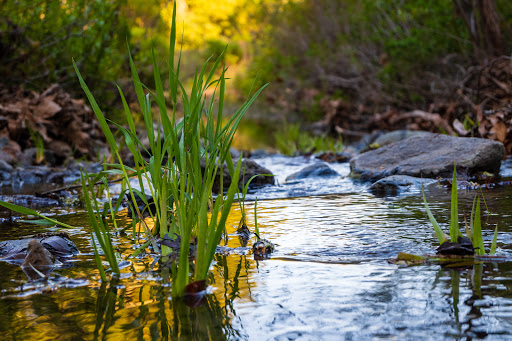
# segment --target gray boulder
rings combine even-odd
[[[413,136],[418,136],[427,135],[431,133],[424,131],[397,130],[385,133],[384,133],[376,138],[372,143],[373,144],[379,147],[385,146],[395,142],[401,141]]]
[[[389,144],[406,139],[413,136],[417,136],[431,133],[424,131],[396,130],[391,132],[377,131],[373,132],[362,137],[358,142],[347,147],[344,151],[352,154],[356,154],[365,152],[372,149],[376,149]]]
[[[470,176],[482,171],[498,173],[500,168],[501,160],[504,156],[505,150],[502,143],[480,138],[467,138],[455,137],[438,134],[424,134],[419,136],[414,136],[362,154],[352,159],[350,163],[352,176],[369,180],[377,180],[392,175],[408,175],[416,177],[427,177],[431,178],[440,177],[448,178],[452,175],[454,162],[460,168],[465,169]]]
[[[290,175],[286,179],[286,181],[295,180],[314,177],[326,177],[339,176],[339,174],[327,165],[323,163],[316,163],[306,167],[299,171]]]

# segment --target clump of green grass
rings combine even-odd
[[[470,217],[470,225],[465,227],[467,236],[472,242],[476,255],[484,255],[486,254],[483,242],[481,224],[480,201],[480,197],[477,193],[475,197]],[[458,242],[458,238],[463,236],[459,228],[458,213],[457,179],[456,174],[456,167],[454,164],[454,168],[452,181],[450,221],[449,228],[451,242]],[[422,190],[424,204],[430,221],[433,227],[440,245],[447,241],[445,235],[437,221],[433,215],[427,203],[424,191]],[[490,255],[494,255],[496,250],[497,238],[497,230],[498,226],[496,226],[493,239],[490,250]]]
[[[276,146],[283,155],[290,155],[319,152],[328,152],[326,151],[335,152],[342,151],[344,148],[341,136],[337,138],[324,135],[320,136],[316,136],[310,133],[302,131],[299,123],[288,123],[285,121],[281,129],[275,133]]]
[[[112,159],[118,163],[105,163],[105,169],[97,174],[82,174],[83,199],[88,212],[90,229],[99,270],[103,280],[106,278],[94,240],[98,242],[114,273],[120,273],[113,247],[109,229],[104,220],[109,215],[116,229],[116,213],[125,194],[130,197],[134,216],[132,227],[133,240],[144,238],[134,256],[151,244],[154,251],[161,254],[165,259],[173,250],[165,245],[158,246],[154,236],[167,237],[180,236],[179,260],[173,264],[173,296],[183,296],[188,282],[206,280],[208,272],[238,188],[238,180],[241,172],[242,158],[234,164],[229,150],[236,130],[243,116],[266,85],[255,93],[223,124],[225,84],[227,67],[220,66],[225,50],[213,63],[209,72],[206,68],[212,64],[209,59],[196,71],[191,89],[188,93],[180,80],[181,50],[175,64],[176,24],[176,6],[175,2],[170,36],[168,84],[171,98],[166,99],[160,71],[153,51],[153,63],[155,91],[151,91],[141,83],[131,53],[129,57],[133,81],[150,146],[148,151],[138,138],[132,113],[126,101],[122,90],[118,87],[123,105],[128,128],[115,123],[134,159],[135,167],[126,166],[120,156],[119,147],[106,119],[74,62],[73,64],[80,83],[98,120],[112,152]],[[115,206],[109,196],[102,208],[92,188],[98,180],[102,181],[108,194],[107,176],[122,176],[124,188]],[[222,176],[222,166],[226,164],[232,181],[225,193],[222,184],[220,194],[214,199],[212,189],[217,172]],[[149,217],[144,218],[137,204],[136,196],[144,200]],[[194,241],[194,265],[192,270],[189,263],[190,241]],[[177,123],[176,114],[179,99],[184,112],[183,119]],[[149,209],[145,194],[152,195],[154,202],[155,211]],[[22,213],[28,210],[0,202],[4,206]],[[155,118],[152,112],[152,102],[156,103],[160,115]],[[139,190],[131,185],[130,178],[138,178]],[[144,193],[143,178],[148,182],[150,193]],[[168,113],[167,100],[172,105],[172,112]],[[153,126],[154,122],[159,126],[155,134]],[[152,220],[152,230],[145,219]],[[207,91],[213,94],[207,99]],[[143,155],[151,155],[148,161]],[[201,167],[202,160],[206,167]]]

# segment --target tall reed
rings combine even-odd
[[[208,72],[209,59],[196,71],[189,94],[180,80],[181,50],[175,63],[176,29],[176,2],[173,11],[169,50],[169,101],[172,111],[169,116],[160,70],[153,51],[153,63],[155,91],[151,91],[141,83],[131,53],[129,57],[133,82],[144,121],[145,130],[150,142],[150,150],[146,150],[137,136],[133,116],[122,90],[118,87],[129,129],[116,125],[123,134],[126,144],[134,158],[135,167],[131,168],[123,164],[115,139],[105,118],[77,68],[74,64],[80,83],[103,130],[113,154],[117,159],[118,164],[109,164],[105,174],[115,174],[123,177],[136,214],[142,225],[146,226],[136,202],[136,194],[143,199],[149,194],[154,198],[155,212],[149,211],[154,226],[153,230],[145,229],[146,236],[155,249],[165,257],[172,251],[169,247],[161,244],[161,249],[152,241],[154,235],[173,237],[177,234],[181,239],[177,274],[173,286],[175,295],[182,296],[189,281],[189,256],[190,242],[194,241],[195,263],[193,277],[194,281],[206,279],[209,267],[212,261],[235,195],[238,191],[238,183],[242,162],[241,157],[235,165],[231,157],[230,148],[235,132],[242,118],[264,87],[260,89],[251,97],[223,124],[225,85],[227,68],[220,65],[223,53],[215,61]],[[213,207],[208,207],[214,196],[212,190],[217,171],[222,175],[223,165],[227,166],[232,181],[225,195],[218,194]],[[179,122],[175,119],[180,95],[184,118]],[[137,177],[140,190],[131,187],[129,177]],[[158,118],[153,117],[152,100],[156,103],[159,113]],[[143,178],[148,181],[150,193],[144,191]],[[213,89],[212,96],[208,99],[206,94],[209,89]],[[143,157],[144,153],[151,155],[148,161]],[[155,134],[154,122],[158,126]]]
[[[108,213],[116,229],[116,213],[126,193],[129,197],[133,211],[133,240],[139,240],[136,224],[142,229],[146,241],[141,243],[134,256],[150,245],[165,258],[173,251],[163,243],[159,247],[155,237],[166,238],[180,237],[180,250],[178,260],[174,265],[173,295],[182,296],[189,281],[189,249],[192,241],[195,261],[192,280],[196,281],[205,280],[238,188],[242,162],[241,156],[235,164],[229,152],[233,138],[241,119],[266,85],[250,96],[234,114],[223,124],[225,86],[227,67],[220,65],[225,50],[215,61],[212,68],[207,71],[210,58],[196,71],[191,89],[188,93],[180,79],[181,49],[175,64],[176,34],[176,1],[173,12],[170,38],[168,71],[170,99],[166,100],[160,71],[153,51],[152,58],[154,74],[155,90],[151,91],[141,82],[130,52],[129,59],[133,82],[144,121],[144,127],[151,147],[147,150],[138,138],[133,115],[122,90],[118,87],[123,106],[128,128],[112,122],[123,135],[126,145],[134,159],[134,167],[129,167],[123,163],[118,144],[104,115],[74,62],[74,67],[80,83],[100,124],[116,163],[104,163],[104,170],[97,174],[82,173],[83,198],[89,217],[90,230],[98,266],[103,281],[106,277],[96,245],[97,240],[113,272],[120,273],[108,226],[104,221]],[[123,189],[114,207],[109,195],[102,208],[93,190],[93,186],[100,180],[108,191],[107,176],[122,176]],[[223,167],[227,167],[232,182],[225,193],[223,187],[215,200],[212,188],[218,171],[222,183]],[[37,215],[51,222],[70,227],[31,210],[0,201],[1,205],[21,213]],[[178,105],[183,106],[183,118],[178,123],[176,113]],[[155,204],[152,211],[145,195],[152,195]],[[156,103],[159,114],[154,116],[152,110],[152,100]],[[139,197],[146,206],[141,210],[136,202]],[[137,178],[138,186],[132,186],[130,178]],[[149,184],[149,193],[144,190],[144,179]],[[149,212],[149,218],[143,218],[143,212]],[[172,108],[172,112],[168,113],[168,103]],[[212,93],[210,99],[206,95],[208,91]],[[143,155],[150,155],[148,161]]]

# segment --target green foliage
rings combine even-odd
[[[332,151],[330,152],[337,152],[342,151],[344,147],[340,135],[337,139],[326,135],[320,136],[316,136],[302,131],[299,123],[290,124],[285,121],[283,124],[282,129],[276,132],[275,135],[276,145],[280,152],[285,155],[291,155],[307,153]]]
[[[433,226],[436,236],[439,242],[439,244],[443,244],[446,240],[446,238],[442,230],[437,221],[433,215],[430,209],[426,200],[425,194],[422,186],[422,194],[425,208],[428,215],[430,221]]]
[[[72,88],[71,82],[74,78],[74,71],[70,65],[72,56],[88,75],[87,81],[97,89],[103,89],[110,86],[110,82],[119,76],[123,58],[121,50],[128,35],[126,23],[118,13],[125,0],[101,1],[73,0],[62,1],[58,0],[42,1],[23,0],[19,1],[7,0],[2,2],[2,13],[0,23],[0,74],[4,75],[2,81],[4,85],[22,84],[42,90],[55,81]],[[102,97],[108,97],[105,92]]]
[[[114,274],[119,275],[120,271],[118,265],[118,261],[113,247],[108,224],[105,221],[105,212],[109,209],[112,215],[112,220],[115,229],[117,228],[114,210],[108,189],[108,183],[105,174],[100,173],[99,175],[89,177],[86,171],[82,170],[81,177],[83,201],[86,207],[88,215],[90,230],[91,240],[93,247],[97,265],[102,281],[107,281],[105,271],[97,248],[96,241],[98,242]],[[95,195],[94,186],[98,179],[102,179],[107,191],[107,202],[104,203],[103,210],[100,210],[99,203]]]
[[[484,246],[481,226],[480,197],[477,195],[474,200],[470,217],[470,226],[466,226],[466,232],[467,236],[472,242],[476,255],[484,255],[486,254]],[[450,234],[450,242],[458,242],[458,238],[463,236],[458,227],[458,207],[457,190],[456,169],[454,164],[454,168],[452,184],[451,205]],[[447,240],[441,228],[432,213],[425,198],[425,194],[422,187],[423,200],[429,219],[432,224],[437,237],[440,244],[442,244]],[[491,245],[490,254],[494,255],[497,243],[497,226],[496,226],[492,243]]]
[[[59,225],[66,228],[76,228],[74,227],[64,223],[62,223],[52,218],[45,216],[37,211],[10,203],[2,201],[0,201],[0,206],[2,206],[13,211],[26,215],[38,216],[39,217],[55,225]]]
[[[401,1],[367,0],[357,1],[304,0],[306,1],[267,2],[260,10],[260,18],[263,24],[258,33],[258,39],[254,39],[254,56],[248,74],[254,77],[258,72],[265,81],[282,81],[281,89],[294,88],[315,87],[330,94],[342,88],[353,101],[384,101],[412,105],[420,105],[434,99],[432,89],[437,90],[436,94],[448,86],[439,79],[457,79],[460,75],[454,64],[463,65],[473,63],[474,49],[469,32],[461,16],[456,13],[453,0],[429,1],[417,0]],[[510,1],[498,0],[497,5],[504,32],[512,12]],[[355,88],[330,81],[330,76],[352,79],[362,75],[364,80]],[[281,91],[276,85],[275,91]]]
[[[451,208],[450,231],[450,238],[452,242],[457,242],[458,237],[463,237],[459,229],[458,214],[458,207],[457,186],[456,167],[454,163],[454,168],[452,180],[451,203]],[[479,201],[478,203],[478,209],[479,207]]]
[[[123,91],[119,88],[129,128],[118,127],[123,133],[126,144],[134,158],[135,168],[124,166],[118,150],[118,146],[102,112],[76,66],[75,70],[113,153],[119,164],[112,164],[102,173],[121,175],[124,179],[138,218],[155,251],[160,252],[152,236],[159,234],[161,238],[177,235],[181,237],[180,253],[173,283],[173,295],[182,296],[189,281],[189,252],[191,239],[195,240],[195,263],[193,277],[194,281],[205,280],[235,195],[238,191],[238,182],[233,180],[225,196],[218,195],[212,208],[208,206],[214,201],[212,189],[217,172],[226,164],[232,179],[238,179],[241,168],[241,157],[235,167],[229,151],[233,137],[242,117],[263,89],[261,88],[241,106],[226,124],[222,123],[224,104],[226,67],[222,67],[219,78],[213,79],[222,60],[222,52],[213,64],[211,70],[207,72],[208,60],[195,74],[191,90],[188,94],[180,80],[181,52],[175,65],[176,26],[176,4],[173,11],[169,50],[169,79],[170,99],[173,109],[171,117],[168,116],[160,70],[153,50],[152,57],[155,88],[154,92],[145,93],[131,55],[129,57],[133,81],[150,144],[150,150],[146,151],[136,134],[133,116],[124,96]],[[155,227],[150,232],[136,204],[135,192],[140,198],[145,198],[143,178],[149,183],[150,191],[155,203],[156,213],[149,211]],[[180,92],[184,115],[180,122],[176,122],[176,109]],[[137,176],[142,193],[131,187],[129,180],[130,176]],[[158,120],[153,117],[151,98],[156,102],[160,114]],[[172,251],[163,244],[161,252],[164,258]],[[213,89],[213,96],[207,101],[206,92]],[[143,151],[152,155],[148,161],[143,158]],[[95,221],[93,211],[89,211],[91,223]],[[159,128],[155,137],[154,126],[155,120]],[[115,220],[115,210],[111,208],[112,220]],[[105,238],[107,251],[111,246]],[[203,160],[205,164],[204,170],[201,166]],[[141,248],[148,247],[146,242]]]

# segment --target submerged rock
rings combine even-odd
[[[286,178],[286,181],[304,179],[304,178],[321,177],[327,177],[338,176],[340,175],[326,164],[320,162],[306,167],[297,172],[290,175]]]
[[[59,259],[72,256],[78,254],[79,250],[67,234],[68,233],[47,233],[34,235],[16,240],[11,240],[0,242],[0,259],[8,261],[13,261],[25,259],[30,243],[34,240],[39,243],[56,258]]]
[[[0,243],[0,258],[5,261],[20,264],[24,272],[30,280],[37,280],[47,276],[53,269],[55,261],[78,254],[79,250],[66,233],[46,233],[29,236],[21,239],[4,241]]]
[[[438,134],[424,134],[419,136],[414,136],[368,152],[362,154],[352,159],[350,163],[352,175],[361,179],[376,180],[392,175],[408,175],[416,177],[451,177],[454,163],[460,168],[467,170],[469,176],[479,172],[486,171],[492,173],[499,172],[501,161],[505,153],[503,143],[479,138],[465,138],[455,137]]]

